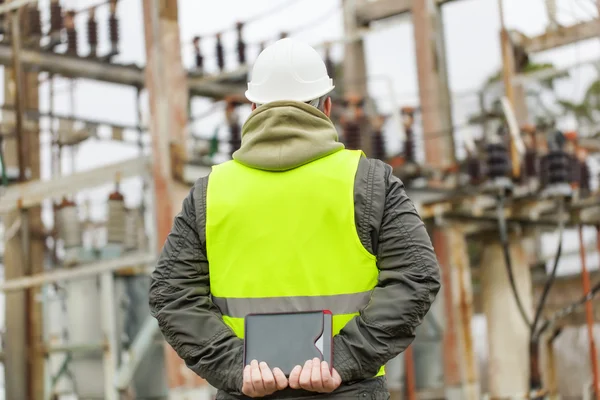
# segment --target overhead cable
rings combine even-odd
[[[497,206],[498,222],[498,226],[505,264],[510,285],[512,292],[520,314],[523,320],[530,329],[532,325],[528,317],[516,285],[510,254],[510,245],[507,231],[507,227],[504,213],[505,195],[499,195]]]
[[[245,19],[243,22],[244,25],[253,23],[261,20],[265,18],[270,17],[288,8],[295,3],[299,3],[300,0],[288,0],[277,4],[268,9],[266,9],[250,17]],[[236,30],[236,25],[234,24],[228,28],[219,30],[220,31],[206,32],[195,36],[206,37],[210,37],[229,32],[232,32]],[[191,43],[191,40],[187,41]]]
[[[546,282],[539,302],[535,314],[531,330],[531,341],[536,342],[539,337],[538,333],[536,332],[538,324],[547,300],[548,295],[556,277],[559,263],[562,251],[562,245],[564,229],[564,198],[560,197],[558,206],[559,224],[558,228],[559,232],[557,252],[555,256],[552,270]]]

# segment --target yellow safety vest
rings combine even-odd
[[[354,182],[361,151],[341,150],[303,166],[284,172],[270,172],[247,167],[236,161],[229,161],[213,167],[207,190],[206,233],[207,254],[210,267],[210,285],[213,301],[222,312],[224,321],[240,338],[244,338],[244,317],[251,313],[294,312],[320,310],[330,310],[333,314],[333,335],[337,334],[367,304],[378,279],[377,259],[364,248],[356,231],[354,201]],[[383,366],[377,375],[384,375]]]

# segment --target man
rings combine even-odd
[[[165,337],[190,368],[219,390],[217,399],[233,399],[270,396],[274,398],[388,398],[383,365],[406,349],[440,288],[438,264],[426,229],[404,189],[402,182],[392,175],[392,168],[380,161],[368,159],[361,152],[345,150],[329,117],[332,103],[328,95],[334,86],[319,55],[311,46],[285,38],[265,49],[256,60],[246,96],[252,103],[252,112],[242,129],[242,145],[230,161],[214,167],[210,175],[198,180],[185,200],[165,244],[152,278],[149,303]],[[278,369],[255,361],[243,369],[244,316],[250,313],[306,311],[330,309],[334,315],[333,369],[316,359],[297,367],[288,378]]]

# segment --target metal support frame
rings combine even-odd
[[[20,8],[33,3],[37,3],[39,1],[37,0],[14,0],[6,4],[4,4],[0,6],[0,14],[4,14],[13,11],[20,9]]]
[[[21,278],[9,280],[0,284],[0,291],[5,292],[16,291],[61,281],[76,280],[85,278],[108,272],[113,272],[137,266],[143,267],[146,273],[146,267],[156,261],[155,255],[144,253],[135,253],[125,257],[92,263],[73,268],[54,270],[54,271]]]
[[[157,320],[152,317],[148,317],[137,335],[128,351],[129,359],[124,363],[121,366],[117,372],[115,382],[116,386],[119,391],[123,391],[127,390],[133,379],[135,373],[143,358],[149,349],[156,344],[154,338],[159,332],[159,328]]]
[[[520,40],[524,48],[527,53],[537,53],[550,50],[575,43],[584,40],[596,38],[600,35],[600,26],[595,18],[591,20],[579,23],[566,27],[558,27],[555,29],[533,37],[527,37],[520,34]]]
[[[105,338],[107,342],[107,347],[104,352],[104,381],[105,391],[104,395],[106,400],[119,400],[119,395],[114,381],[116,376],[116,369],[118,364],[119,358],[117,353],[118,349],[118,343],[115,308],[115,285],[113,271],[102,272],[100,283],[101,287],[101,299],[102,321]]]
[[[365,1],[361,1],[356,10],[357,18],[358,22],[362,25],[366,25],[372,22],[408,13],[410,13],[414,2],[414,0],[379,0],[374,2]],[[434,0],[436,5],[441,5],[457,0]]]
[[[35,181],[14,185],[9,187],[4,194],[0,203],[0,214],[6,213],[21,208],[29,208],[40,204],[45,200],[49,198],[56,198],[74,193],[86,189],[98,186],[112,181],[118,176],[122,179],[147,174],[150,170],[151,157],[146,156],[109,165],[86,171],[73,174],[69,176],[61,177],[45,181]]]
[[[102,81],[110,83],[140,87],[145,87],[144,70],[136,65],[120,65],[87,58],[59,54],[51,52],[28,49],[22,49],[21,54],[21,60],[24,68],[28,70],[45,71],[57,75]],[[245,89],[245,85],[223,82],[228,79],[242,81],[247,72],[246,68],[234,72],[210,77],[198,77],[188,76],[188,84],[191,94],[205,97],[221,99],[228,95],[237,94],[242,96]],[[13,62],[13,50],[7,44],[0,44],[0,64],[11,66]]]

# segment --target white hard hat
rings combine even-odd
[[[333,81],[328,75],[325,64],[318,53],[309,45],[289,38],[285,38],[278,41],[264,49],[259,55],[254,65],[251,76],[251,80],[248,84],[248,90],[244,93],[248,100],[254,103],[261,104],[281,100],[288,100],[306,102],[325,95],[334,89]]]

